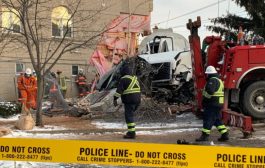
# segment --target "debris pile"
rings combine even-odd
[[[69,105],[72,106],[69,110],[68,113],[68,115],[75,117],[80,117],[84,115],[89,115],[91,111],[90,110],[90,102],[87,96],[86,97],[79,99],[78,99],[72,104]]]
[[[69,105],[69,109],[66,114],[70,116],[77,117],[81,117],[85,119],[103,118],[107,116],[112,116],[113,119],[122,118],[124,117],[123,112],[124,112],[123,105],[120,99],[118,99],[118,106],[114,108],[113,101],[113,97],[117,89],[112,89],[112,90],[97,92],[90,94],[85,97],[76,99],[72,99],[66,100]],[[142,98],[142,102],[135,115],[137,121],[144,122],[167,122],[170,120],[174,120],[176,115],[179,115],[186,111],[191,111],[191,106],[182,104],[178,105],[170,105],[166,102],[161,103],[153,99],[154,98],[147,97],[143,95]],[[54,114],[56,109],[49,110]],[[46,104],[46,108],[50,108],[49,104]]]
[[[144,98],[143,96],[141,105],[137,112],[136,116],[138,121],[142,121],[163,122],[167,122],[170,120],[175,120],[176,115],[179,115],[187,111],[187,112],[191,112],[191,106],[187,104],[187,105],[182,104],[178,105],[170,105],[167,103],[162,103],[158,102],[151,98],[145,97]]]
[[[86,97],[84,98],[83,98],[79,101],[78,101],[76,106],[83,111],[85,112],[83,113],[89,113],[90,111],[90,103],[88,98]]]

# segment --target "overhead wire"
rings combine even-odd
[[[178,28],[186,27],[186,24],[183,24],[179,25],[168,27],[169,28],[175,29]],[[211,18],[207,19],[201,20],[201,23],[210,23],[211,22],[210,19],[214,19],[215,18]],[[247,11],[244,10],[239,12],[237,11],[232,13],[236,13],[238,17],[239,16],[245,16],[245,14],[242,15],[238,15],[239,13],[243,13]]]
[[[185,16],[189,15],[194,13],[205,9],[216,5],[216,4],[221,3],[227,0],[221,0],[223,1],[219,1],[205,6],[194,10],[181,15],[173,18],[169,19],[159,22],[152,24],[154,25],[158,25],[162,23],[168,22],[179,18]]]
[[[213,3],[198,9],[192,11],[176,17],[169,19],[167,19],[167,20],[152,24],[153,25],[158,25],[162,23],[165,23],[166,21],[167,25],[168,25],[168,22],[175,19],[188,15],[192,14],[201,10],[208,8],[217,4],[219,5],[221,3],[227,0],[222,0],[224,1],[219,1],[215,3]],[[243,13],[247,11],[244,10],[240,11],[230,12],[230,0],[229,0],[228,4],[228,8],[229,14],[234,13],[236,13],[238,16],[245,16],[245,14],[241,15],[238,15],[239,13]],[[172,29],[184,27],[187,25],[185,24],[181,25],[180,25],[169,27],[167,26],[167,28],[174,28]],[[210,23],[209,19],[204,19],[206,20],[202,20],[202,23]],[[212,19],[214,19],[213,17]]]

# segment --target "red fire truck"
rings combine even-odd
[[[233,46],[226,42],[221,40],[221,38],[217,36],[208,36],[202,41],[208,45],[207,53],[205,57],[202,56],[200,38],[198,35],[198,29],[202,24],[199,16],[196,21],[189,20],[187,27],[190,31],[189,41],[191,49],[193,69],[193,75],[195,91],[195,99],[194,110],[199,113],[202,109],[201,105],[202,99],[202,91],[206,81],[204,72],[206,67],[209,65],[215,66],[224,82],[225,90],[225,101],[223,111],[223,119],[225,123],[233,126],[242,127],[245,133],[252,133],[252,118],[257,119],[265,119],[265,45],[249,45],[239,46],[237,45]]]

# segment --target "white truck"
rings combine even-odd
[[[124,61],[115,67],[104,76],[100,80],[97,85],[97,90],[109,89],[116,88],[119,77],[119,71],[120,67],[125,65],[127,61],[132,61],[135,66],[135,72],[138,77],[140,81],[142,92],[150,96],[159,101],[165,101],[169,103],[188,103],[193,97],[193,90],[192,69],[191,56],[189,48],[189,44],[187,40],[181,35],[173,32],[172,29],[154,29],[153,33],[143,39],[138,49],[140,54],[136,57],[131,58]]]

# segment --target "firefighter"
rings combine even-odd
[[[78,75],[76,77],[75,81],[77,85],[79,93],[79,97],[82,97],[87,95],[88,93],[87,85],[86,82],[86,78],[84,74],[84,70],[82,69],[80,69]]]
[[[244,34],[242,26],[239,26],[239,31],[237,35],[237,44],[242,46],[243,44],[244,46],[244,35],[246,34]]]
[[[57,80],[56,74],[53,72],[50,73],[51,77],[50,81],[51,79],[50,91],[49,89],[50,94],[54,95],[57,94],[58,91]]]
[[[195,141],[208,141],[210,133],[212,126],[216,126],[218,130],[221,134],[221,137],[217,140],[220,141],[225,141],[229,140],[228,133],[228,131],[224,124],[223,124],[221,116],[221,111],[223,106],[224,100],[224,87],[223,83],[219,78],[219,76],[216,70],[213,66],[208,66],[206,69],[205,73],[207,76],[207,82],[204,88],[203,93],[203,99],[202,103],[204,111],[203,112],[203,124],[202,135]]]
[[[123,104],[124,104],[125,114],[125,120],[127,125],[128,131],[123,137],[123,138],[128,139],[133,139],[136,137],[135,128],[134,117],[134,113],[137,109],[140,104],[141,100],[141,95],[140,86],[137,78],[133,73],[133,69],[130,64],[125,64],[121,69],[121,78],[115,94],[114,97],[113,101],[114,106],[117,106],[117,100],[120,96]]]
[[[57,70],[57,75],[58,85],[60,86],[60,90],[64,98],[65,98],[67,90],[66,79],[66,77],[65,76],[61,76],[62,72],[61,70]]]
[[[32,70],[29,68],[27,68],[24,75],[18,82],[18,88],[21,94],[21,103],[28,109],[37,107],[36,106],[36,101],[35,103],[34,93],[36,85],[36,81],[34,77],[32,77]]]

